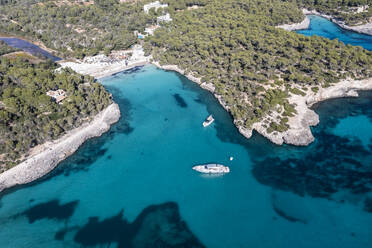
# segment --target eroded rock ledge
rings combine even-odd
[[[276,132],[268,133],[263,121],[259,122],[253,124],[252,129],[247,129],[238,125],[239,131],[247,138],[251,137],[253,129],[270,140],[274,143],[280,145],[284,143],[299,146],[305,146],[313,142],[314,138],[311,131],[310,126],[316,126],[319,122],[319,116],[309,107],[318,102],[333,98],[346,97],[358,97],[358,90],[372,90],[372,78],[362,80],[357,80],[347,79],[327,88],[320,88],[316,94],[310,90],[307,91],[305,96],[290,94],[289,103],[294,104],[297,112],[295,116],[289,118],[288,122],[289,128],[286,132]]]
[[[275,132],[268,133],[264,120],[254,123],[251,129],[246,128],[238,124],[238,120],[234,120],[234,123],[241,134],[247,138],[252,137],[252,131],[255,130],[262,135],[267,138],[272,142],[278,145],[287,144],[299,146],[304,146],[308,145],[314,141],[314,137],[311,131],[310,126],[316,126],[319,122],[319,116],[309,107],[318,102],[333,98],[346,97],[358,97],[358,90],[372,90],[372,78],[359,80],[348,79],[341,81],[334,85],[326,88],[320,88],[317,94],[310,90],[307,91],[305,96],[297,95],[290,93],[289,102],[294,105],[297,112],[295,116],[289,118],[288,122],[289,128],[286,132]],[[153,62],[153,64],[162,69],[175,71],[186,76],[190,80],[195,82],[203,88],[213,93],[216,98],[226,111],[230,111],[229,106],[225,103],[220,95],[216,94],[213,84],[207,83],[201,83],[201,80],[191,75],[185,75],[185,71],[181,69],[176,65],[161,65],[157,62]]]
[[[371,22],[361,25],[353,26],[349,26],[345,24],[345,22],[336,19],[329,15],[323,14],[315,10],[313,10],[303,9],[302,12],[306,15],[315,15],[320,16],[329,20],[336,24],[342,28],[346,30],[357,32],[363,34],[372,35],[372,24]]]
[[[292,31],[308,29],[310,25],[310,20],[307,15],[316,15],[327,19],[331,21],[339,26],[344,29],[347,30],[360,33],[363,34],[372,35],[372,24],[371,22],[361,25],[353,26],[349,26],[345,24],[345,22],[336,19],[329,15],[323,14],[315,10],[302,9],[303,14],[305,15],[305,19],[301,22],[299,23],[289,24],[285,24],[276,26],[277,28],[281,28],[288,31]]]
[[[276,26],[277,28],[281,28],[285,30],[290,31],[301,30],[308,29],[310,25],[310,20],[307,15],[305,18],[302,22],[298,23],[290,24],[285,24]]]
[[[12,168],[0,174],[0,192],[7,188],[12,187],[16,185],[28,183],[37,179],[45,175],[55,168],[61,161],[72,154],[87,140],[94,137],[97,137],[108,131],[111,125],[119,120],[120,116],[119,106],[115,103],[113,103],[94,117],[92,121],[68,132],[62,137],[52,142],[48,142],[42,145],[41,152],[27,159],[23,162]]]

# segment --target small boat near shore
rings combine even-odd
[[[193,167],[192,168],[192,169],[202,173],[212,174],[216,174],[229,173],[230,171],[229,167],[219,164],[206,164],[202,165],[197,165]]]
[[[203,123],[203,127],[207,127],[208,126],[212,123],[213,123],[214,119],[212,115],[209,115]]]

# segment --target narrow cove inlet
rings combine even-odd
[[[275,145],[256,133],[249,139],[244,138],[237,130],[230,115],[223,109],[213,95],[178,73],[161,70],[150,64],[128,70],[100,80],[120,107],[121,118],[109,131],[100,137],[89,140],[48,175],[30,184],[2,192],[0,197],[0,247],[222,247],[261,247],[265,248],[282,247],[327,247],[331,248],[372,247],[372,133],[372,91],[362,92],[358,98],[331,99],[317,104],[312,108],[319,114],[320,124],[311,128],[316,140],[307,147],[281,146]],[[231,173],[221,176],[201,174],[191,169],[195,164],[218,163],[229,166]],[[209,126],[204,128],[201,124],[209,114],[216,120]]]
[[[362,34],[345,30],[340,27],[336,24],[326,19],[326,18],[314,15],[309,15],[310,23],[309,28],[305,30],[301,30],[297,31],[297,33],[309,36],[316,35],[331,39],[336,39],[350,45],[359,46],[371,51],[372,49],[372,35]]]
[[[364,144],[361,137],[349,135],[354,123],[347,120],[356,116],[366,116],[368,121],[363,124],[371,126],[372,108],[371,94],[365,93],[360,98],[330,100],[315,107],[321,118],[320,125],[314,128],[315,142],[308,147],[276,146],[257,134],[248,140],[238,133],[230,117],[211,95],[184,77],[174,72],[167,72],[150,65],[103,79],[102,83],[112,93],[122,112],[122,118],[109,132],[98,138],[89,141],[50,174],[34,183],[4,194],[1,199],[0,217],[1,223],[0,242],[8,247],[78,247],[110,244],[114,247],[126,247],[127,241],[140,247],[152,247],[160,240],[172,246],[191,247],[249,247],[259,245],[263,247],[312,247],[314,242],[323,247],[369,247],[372,221],[370,192],[371,172],[363,165],[371,164],[371,142]],[[218,162],[229,166],[232,172],[222,177],[208,176],[199,174],[191,169],[194,164]],[[208,114],[213,114],[215,122],[206,129],[200,125]],[[338,111],[339,106],[344,106],[342,111]]]

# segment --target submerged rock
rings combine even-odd
[[[184,247],[201,248],[205,246],[194,236],[180,216],[178,205],[173,202],[168,202],[160,205],[152,205],[144,209],[136,219],[131,224],[126,220],[122,211],[116,215],[105,219],[101,221],[96,217],[90,217],[88,223],[79,229],[75,235],[74,241],[83,246],[94,246],[115,243],[120,247],[126,248],[131,247],[135,248],[158,247]],[[56,239],[62,237],[67,230],[62,230],[56,233]]]
[[[365,199],[364,204],[364,210],[368,212],[372,213],[372,198],[369,197]]]

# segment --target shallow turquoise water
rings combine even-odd
[[[337,124],[333,130],[333,132],[335,135],[347,137],[350,139],[356,138],[360,139],[360,140],[364,146],[368,146],[368,145],[372,139],[372,135],[370,119],[366,116],[364,115],[360,115],[358,116],[346,117],[346,118],[339,121],[341,122]]]
[[[313,129],[317,140],[306,148],[287,146],[275,146],[256,134],[248,141],[239,135],[228,115],[210,94],[177,73],[162,71],[150,65],[104,79],[103,84],[112,93],[122,112],[122,119],[105,135],[89,141],[48,176],[30,185],[4,194],[0,200],[0,247],[80,247],[84,246],[138,247],[314,247],[315,242],[320,247],[372,247],[372,176],[371,139],[365,141],[364,132],[349,133],[350,123],[355,123],[355,118],[360,118],[363,129],[369,131],[372,126],[372,93],[363,93],[361,98],[331,100],[316,107],[321,119],[321,124]],[[231,167],[231,173],[221,177],[203,176],[190,169],[194,164],[218,161]],[[203,128],[201,123],[211,113],[217,119],[209,128]]]
[[[309,36],[316,35],[331,39],[335,39],[336,38],[346,44],[350,44],[356,46],[361,46],[368,50],[372,50],[372,35],[366,35],[348,31],[341,28],[337,25],[330,21],[325,18],[313,15],[310,15],[309,17],[311,21],[309,28],[306,30],[300,30],[295,32]]]
[[[117,74],[102,81],[120,106],[122,117],[109,132],[98,138],[90,140],[49,175],[34,183],[3,193],[0,199],[0,247],[204,247],[323,247],[327,248],[372,247],[372,92],[362,92],[360,98],[335,99],[316,105],[315,110],[320,114],[320,124],[312,129],[317,140],[308,147],[275,146],[256,133],[248,140],[241,136],[233,125],[230,117],[219,105],[213,96],[177,73],[162,71],[150,65]],[[311,29],[303,32],[310,35],[315,33],[331,38],[335,38],[322,30],[327,29],[341,38],[357,35],[340,29],[329,21],[312,17]],[[221,177],[203,176],[190,169],[194,164],[216,162],[231,166],[231,173]],[[216,120],[209,128],[203,128],[201,124],[209,114],[213,114]],[[372,42],[363,38],[355,42],[368,49]]]

